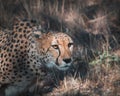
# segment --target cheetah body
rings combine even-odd
[[[66,70],[68,69],[70,65],[72,60],[71,58],[73,47],[73,42],[71,38],[66,34],[59,32],[61,33],[49,33],[43,34],[38,38],[35,37],[33,30],[33,23],[32,23],[29,21],[20,21],[14,25],[13,30],[10,34],[5,34],[1,32],[0,47],[0,72],[0,84],[8,84],[10,85],[6,90],[5,92],[6,96],[17,96],[17,94],[24,90],[30,83],[32,80],[38,76],[42,78],[47,74],[44,72],[43,72],[42,68],[46,67],[47,68],[51,68],[49,69],[55,68],[59,70]]]

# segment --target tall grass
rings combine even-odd
[[[115,96],[120,95],[119,90],[118,90],[120,86],[119,81],[120,83],[119,67],[120,69],[119,62],[120,64],[119,58],[120,54],[119,50],[120,46],[120,27],[119,29],[120,23],[120,4],[119,0],[110,0],[112,1],[106,0],[63,0],[8,0],[0,0],[0,27],[4,28],[11,29],[14,22],[15,18],[23,19],[27,18],[28,19],[35,19],[46,30],[60,31],[65,32],[70,35],[73,39],[75,43],[75,47],[73,56],[76,61],[75,62],[72,75],[78,79],[73,79],[73,76],[67,76],[60,85],[49,94],[44,94],[50,96],[65,96],[63,95],[69,96],[72,94],[71,96],[83,95],[84,96],[113,96],[115,93]],[[82,76],[85,77],[84,81],[78,77]],[[107,62],[108,63],[112,66],[109,67],[107,66]],[[112,56],[113,56],[115,60],[117,57],[117,61],[113,60]],[[113,61],[108,62],[108,59],[112,60],[111,59],[111,57]],[[92,65],[91,65],[88,63],[92,63]],[[87,72],[89,74],[86,76]]]

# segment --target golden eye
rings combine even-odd
[[[70,47],[74,44],[72,43],[70,43],[69,42],[68,47]]]
[[[53,45],[51,46],[55,49],[59,49],[58,45]]]

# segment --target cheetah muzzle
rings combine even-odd
[[[39,76],[40,78],[44,78],[44,77],[46,73],[42,71],[42,67],[44,66],[48,68],[53,70],[54,68],[60,70],[64,71],[68,69],[69,69],[70,66],[72,62],[73,45],[73,41],[70,36],[69,36],[66,34],[61,32],[55,33],[49,32],[51,33],[46,33],[40,34],[39,38],[36,38],[34,34],[35,34],[34,29],[34,23],[30,21],[20,21],[14,25],[13,30],[13,31],[8,34],[6,32],[5,36],[1,31],[0,35],[1,39],[0,37],[0,84],[8,84],[10,85],[5,91],[6,96],[17,96],[17,94],[23,91],[30,83],[33,79]]]

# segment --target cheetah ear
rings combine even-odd
[[[41,37],[41,32],[35,32],[34,35],[35,38],[38,39]]]
[[[37,26],[35,26],[32,28],[33,32],[35,38],[40,38],[42,34],[41,30],[41,28],[42,30],[41,25]]]
[[[37,44],[42,41],[43,37],[44,39],[44,34],[43,34],[39,31],[37,31],[33,33],[33,37],[34,37],[36,44]]]

